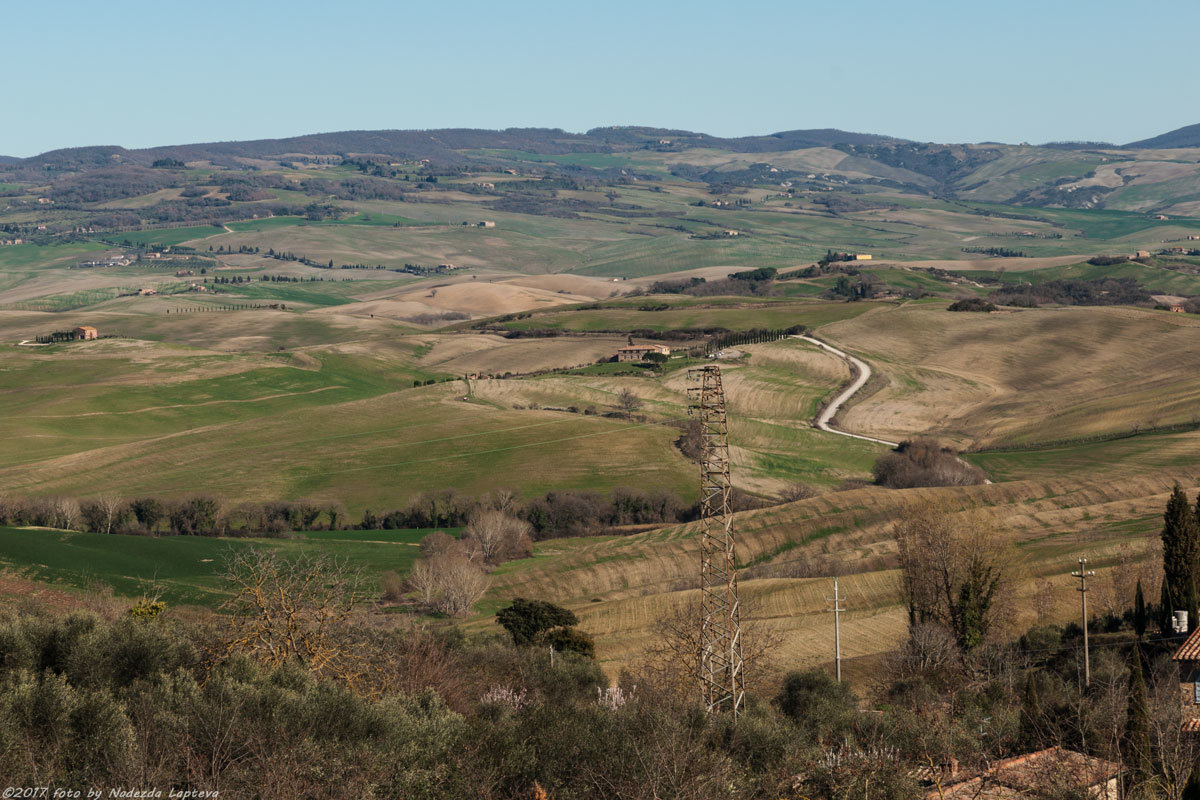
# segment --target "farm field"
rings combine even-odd
[[[895,440],[927,432],[964,445],[1027,444],[1042,441],[1086,437],[1192,421],[1199,385],[1193,377],[1200,355],[1192,343],[1198,329],[1194,317],[1152,310],[1117,307],[1019,309],[999,314],[946,313],[940,304],[908,304],[825,326],[820,333],[834,343],[880,367],[887,384],[859,400],[841,416],[848,428]]]
[[[872,487],[828,495],[779,507],[737,514],[744,616],[780,636],[779,660],[796,665],[825,664],[832,649],[832,632],[826,599],[832,589],[829,578],[791,576],[840,574],[849,612],[843,619],[843,658],[871,661],[898,645],[908,624],[898,596],[898,575],[891,567],[889,526],[904,505],[921,499],[941,503],[965,524],[990,525],[1016,542],[1022,577],[1015,590],[1011,632],[1020,633],[1038,621],[1031,598],[1043,585],[1051,588],[1053,601],[1044,618],[1064,622],[1079,612],[1069,574],[1079,555],[1086,555],[1098,574],[1093,602],[1125,602],[1112,594],[1110,570],[1119,557],[1150,558],[1147,569],[1152,569],[1162,506],[1175,479],[1183,481],[1193,497],[1200,482],[1200,471],[1193,462],[1187,467],[1143,472],[1144,477],[1115,482],[1072,475],[965,488],[892,491]],[[685,589],[694,579],[698,543],[694,524],[591,543],[553,558],[510,563],[493,576],[491,595],[496,598],[537,595],[566,604],[579,614],[584,628],[596,636],[606,668],[613,674],[631,663],[648,643],[655,621],[695,598]],[[469,625],[483,627],[491,620],[481,619]]]
[[[351,536],[323,536],[316,531],[302,539],[217,539],[205,537],[154,537],[65,532],[46,529],[0,528],[0,567],[59,588],[86,590],[98,584],[111,586],[117,595],[158,597],[171,604],[184,604],[215,608],[229,596],[221,577],[226,559],[232,552],[252,547],[270,550],[285,556],[327,556],[342,560],[352,568],[362,568],[368,580],[376,585],[383,572],[406,573],[417,556],[417,546],[428,530],[374,532],[370,541]]]
[[[869,363],[874,376],[834,420],[844,430],[893,441],[928,435],[962,450],[994,483],[943,489],[888,490],[868,484],[886,446],[815,429],[810,421],[854,376],[842,360],[796,338],[728,347],[719,357],[728,398],[733,485],[751,501],[774,505],[737,514],[746,616],[781,636],[780,659],[799,666],[824,663],[830,651],[826,576],[840,574],[848,602],[843,643],[851,668],[867,672],[904,632],[890,526],[908,502],[929,497],[949,506],[964,526],[982,521],[1011,533],[1023,561],[1013,631],[1035,623],[1030,597],[1049,590],[1054,602],[1041,621],[1069,619],[1074,596],[1066,577],[1079,554],[1094,559],[1101,594],[1117,561],[1152,564],[1156,517],[1174,481],[1198,488],[1199,317],[1140,307],[1041,307],[980,314],[945,311],[952,299],[985,297],[1000,285],[1131,277],[1151,293],[1200,298],[1200,202],[1188,184],[1200,170],[1200,150],[1067,150],[1002,144],[910,151],[901,142],[731,149],[726,140],[674,140],[623,130],[590,151],[578,138],[568,147],[448,147],[428,164],[409,154],[324,154],[322,168],[286,159],[192,160],[188,168],[144,168],[145,192],[83,165],[0,166],[0,240],[24,239],[0,246],[0,491],[13,496],[218,496],[224,505],[298,499],[344,503],[352,521],[405,506],[424,492],[451,489],[473,497],[501,489],[527,501],[550,491],[663,490],[695,503],[697,468],[679,446],[689,412],[687,373],[715,335],[798,326]],[[690,524],[537,542],[532,557],[499,566],[465,629],[495,629],[490,614],[517,595],[553,600],[576,610],[611,675],[636,661],[658,619],[692,600],[698,529]],[[340,554],[378,574],[408,571],[425,531],[318,531],[299,539],[146,538],[0,528],[0,569],[72,592],[105,582],[121,596],[138,596],[151,579],[173,605],[218,606],[220,555],[232,546]],[[630,342],[675,348],[663,365],[614,363],[615,351]],[[107,339],[41,345],[36,338],[91,324]],[[1152,257],[1098,266],[1087,259],[1141,251]],[[762,267],[778,270],[780,280],[729,276]]]

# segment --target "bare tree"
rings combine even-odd
[[[482,597],[487,588],[487,577],[481,568],[467,559],[450,555],[433,559],[432,565],[437,593],[435,602],[439,609],[450,616],[462,616],[468,613],[476,602]]]
[[[785,503],[789,503],[811,498],[817,496],[817,492],[810,485],[800,482],[795,482],[787,486],[780,492],[779,499]]]
[[[642,399],[629,389],[625,387],[617,396],[618,405],[625,413],[628,416],[640,409],[642,405]]]
[[[363,599],[365,586],[361,570],[349,568],[344,561],[323,556],[287,558],[268,550],[249,548],[230,551],[225,560],[225,578],[234,590],[234,596],[222,606],[230,613],[226,653],[243,652],[266,664],[274,665],[297,659],[317,673],[354,681],[365,669],[364,660],[338,637],[339,630],[347,625],[359,601]]]
[[[1128,542],[1119,544],[1115,562],[1103,581],[1100,582],[1099,595],[1100,607],[1110,615],[1119,616],[1132,607],[1137,582],[1140,576],[1140,571],[1137,556]]]
[[[67,530],[75,530],[79,528],[81,514],[78,502],[72,498],[60,497],[52,500],[52,527]]]
[[[1053,582],[1046,578],[1040,578],[1036,583],[1033,598],[1033,603],[1038,626],[1049,624],[1053,619],[1054,610],[1056,606],[1055,589]]]
[[[951,629],[962,648],[968,650],[983,642],[1000,618],[1002,588],[1007,583],[1013,559],[1009,538],[978,514],[959,521],[946,510],[928,502],[905,507],[893,529],[898,548],[905,598],[908,604],[911,624],[940,623]]]
[[[635,666],[639,679],[650,682],[657,691],[678,701],[686,702],[696,699],[699,691],[700,615],[699,597],[694,595],[655,621],[652,641]],[[766,693],[774,690],[778,671],[772,654],[777,651],[781,640],[778,634],[753,618],[752,606],[743,598],[741,627],[743,668],[747,692]]]
[[[111,534],[114,528],[121,522],[121,518],[125,509],[125,502],[118,496],[111,493],[106,493],[96,497],[96,502],[101,514],[104,533]]]
[[[470,518],[464,534],[464,540],[471,546],[478,548],[482,560],[489,564],[498,564],[504,561],[531,555],[531,538],[532,528],[529,523],[500,511],[479,511]]]
[[[433,606],[437,591],[437,582],[429,560],[423,559],[416,562],[412,567],[406,579],[406,585],[409,591],[415,592],[422,603],[429,607]]]
[[[517,500],[519,496],[517,491],[513,489],[496,489],[491,494],[491,506],[497,511],[510,514],[516,509]]]
[[[1167,658],[1155,664],[1154,680],[1149,699],[1151,747],[1157,756],[1155,774],[1151,782],[1156,795],[1174,800],[1180,800],[1200,756],[1200,736],[1195,732],[1184,729],[1184,723],[1188,721],[1184,705],[1181,701],[1178,666]]]

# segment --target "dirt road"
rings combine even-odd
[[[819,415],[815,425],[821,430],[858,439],[882,444],[895,448],[898,443],[839,430],[831,426],[830,422],[843,405],[866,384],[871,375],[871,369],[866,362],[810,336],[801,335],[795,337],[814,344],[845,360],[857,370],[857,377],[843,390],[832,401]]]

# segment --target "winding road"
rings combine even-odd
[[[853,356],[811,336],[799,335],[794,337],[810,342],[831,353],[840,357],[857,369],[858,377],[849,384],[819,415],[815,423],[820,430],[849,437],[881,444],[896,448],[898,443],[839,430],[829,424],[840,408],[860,389],[866,384],[871,375],[871,369],[867,363]],[[974,466],[957,455],[957,461],[966,466]],[[983,483],[990,486],[993,482],[985,477]]]
[[[853,366],[857,371],[857,378],[838,394],[818,416],[815,423],[820,430],[849,437],[881,444],[897,448],[898,443],[840,430],[831,426],[830,422],[843,405],[868,382],[872,373],[867,363],[816,338],[805,335],[798,335],[793,338],[805,340],[841,358]]]

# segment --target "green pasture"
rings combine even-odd
[[[34,267],[65,266],[72,264],[77,260],[84,260],[91,253],[109,248],[103,245],[91,242],[74,242],[65,244],[43,245],[26,244],[18,245],[0,246],[0,272],[12,270],[23,270]]]
[[[1107,278],[1132,277],[1149,290],[1156,293],[1187,295],[1200,294],[1200,276],[1156,266],[1131,261],[1111,265],[1099,266],[1083,262],[1075,264],[1022,271],[1010,268],[1003,272],[995,271],[973,271],[964,274],[969,278],[982,276],[1000,280],[1006,283],[1028,283],[1036,285],[1050,281],[1067,279],[1088,280]]]
[[[404,281],[375,281],[335,280],[300,282],[272,281],[256,281],[239,284],[223,284],[216,286],[218,298],[229,298],[231,302],[236,298],[262,302],[280,302],[321,307],[341,305],[353,302],[357,295],[397,288],[416,279]]]
[[[230,595],[222,577],[225,559],[233,552],[253,548],[272,550],[284,556],[328,556],[342,559],[350,568],[362,568],[369,580],[375,583],[386,570],[404,575],[419,555],[419,540],[433,531],[337,531],[332,534],[347,534],[346,538],[310,534],[294,539],[232,539],[185,536],[157,537],[95,534],[42,529],[0,528],[0,566],[42,582],[74,589],[91,589],[97,584],[110,586],[120,596],[156,595],[170,604],[217,606]],[[356,534],[380,536],[371,540],[351,538]]]
[[[992,480],[1000,482],[1017,480],[1040,479],[1044,480],[1069,476],[1084,478],[1167,470],[1177,473],[1181,483],[1200,481],[1200,468],[1195,457],[1196,447],[1200,434],[1192,432],[1150,431],[1120,438],[1048,446],[967,453],[963,457],[984,469]]]
[[[186,242],[218,235],[226,232],[221,225],[204,225],[199,226],[164,229],[156,229],[141,231],[107,234],[102,237],[107,241],[121,244],[128,242],[134,245],[151,245],[174,246]]]
[[[1145,213],[1103,209],[1072,209],[1031,207],[1015,207],[991,203],[972,203],[977,207],[999,212],[1016,213],[1038,218],[1065,228],[1077,230],[1087,239],[1098,241],[1084,244],[1075,242],[1076,253],[1081,246],[1086,248],[1100,241],[1118,239],[1167,227],[1175,227],[1187,223],[1200,225],[1200,220],[1188,220],[1179,218],[1163,221]]]

